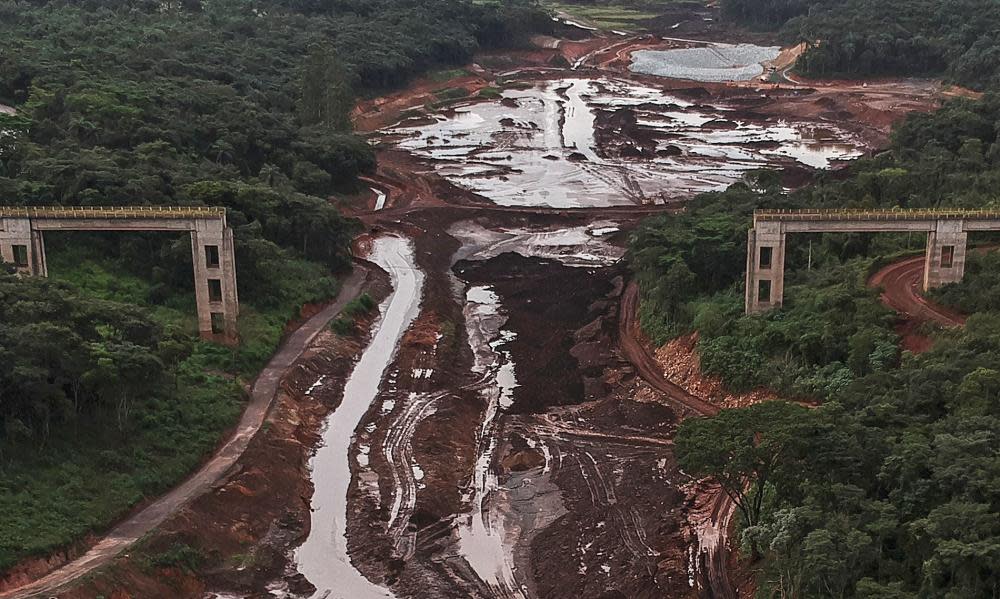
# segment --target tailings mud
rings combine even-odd
[[[591,207],[662,203],[704,191],[721,190],[739,179],[746,171],[767,166],[827,168],[838,161],[860,156],[865,144],[834,124],[774,118],[746,109],[746,104],[692,97],[690,92],[669,92],[658,86],[612,77],[586,78],[573,77],[529,82],[503,92],[501,99],[466,104],[428,117],[413,118],[384,133],[383,139],[426,160],[442,176],[503,206]],[[751,97],[758,104],[767,103],[766,97]]]

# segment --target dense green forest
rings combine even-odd
[[[718,477],[738,498],[745,555],[759,558],[761,596],[995,598],[1000,586],[1000,364],[1000,309],[994,292],[1000,287],[997,255],[971,255],[965,281],[936,290],[935,298],[972,314],[963,330],[933,331],[934,349],[917,356],[901,351],[894,316],[864,284],[873,269],[896,256],[922,251],[926,239],[904,234],[795,236],[789,239],[784,308],[758,317],[743,316],[743,286],[746,234],[754,208],[849,207],[999,207],[996,191],[1000,186],[1000,99],[989,95],[982,101],[955,100],[934,114],[912,115],[895,130],[890,147],[882,154],[853,163],[845,173],[827,173],[812,186],[787,194],[775,173],[758,172],[725,192],[700,196],[683,215],[651,218],[631,238],[630,258],[643,292],[642,323],[657,342],[697,328],[703,369],[739,391],[766,384],[787,397],[820,401],[816,410],[785,403],[722,412],[718,418],[686,420],[677,437],[678,459],[687,473]],[[986,236],[971,240],[992,246],[997,241]]]
[[[336,275],[350,267],[348,245],[359,225],[340,216],[337,199],[358,189],[357,176],[375,169],[373,150],[349,129],[355,97],[377,93],[441,65],[464,64],[478,48],[520,44],[530,32],[552,26],[548,15],[526,0],[479,3],[463,0],[84,0],[0,0],[0,103],[16,108],[16,115],[0,114],[0,205],[112,205],[141,203],[226,206],[235,239],[241,308],[239,348],[225,348],[196,340],[189,240],[168,235],[47,235],[51,281],[20,279],[0,272],[0,572],[28,555],[43,554],[102,528],[138,501],[173,484],[199,462],[241,411],[243,388],[272,353],[287,322],[303,303],[328,298],[337,291]]]
[[[983,89],[1000,84],[1000,4],[992,0],[722,0],[723,14],[730,19],[763,27],[781,28],[786,42],[806,41],[811,45],[795,67],[805,74],[819,77],[840,76],[942,75],[962,85]]]

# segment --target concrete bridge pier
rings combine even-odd
[[[48,276],[43,231],[158,231],[176,233],[190,233],[191,237],[199,332],[203,338],[228,343],[238,343],[238,299],[235,258],[232,230],[227,226],[225,209],[220,207],[132,206],[96,207],[92,206],[31,206],[27,207],[0,207],[0,261],[14,265],[18,273],[29,276]]]
[[[47,276],[47,268],[42,233],[33,229],[30,218],[5,218],[0,220],[0,261],[14,265],[18,273],[34,276]]]
[[[196,220],[196,228],[191,231],[192,252],[200,336],[207,339],[236,340],[238,336],[237,324],[238,304],[233,237],[232,230],[222,221]]]
[[[44,242],[43,231],[33,230],[32,235],[31,252],[33,268],[33,275],[37,276],[48,277],[47,263]]]
[[[967,248],[967,237],[964,220],[937,220],[934,227],[928,234],[928,238],[924,271],[923,290],[927,290],[947,284],[960,282],[964,276]]]
[[[1000,211],[993,210],[929,209],[902,210],[898,209],[882,210],[847,209],[821,210],[759,210],[754,212],[754,227],[749,231],[746,279],[746,314],[756,314],[782,305],[784,284],[783,275],[786,233],[813,233],[884,232],[903,233],[924,232],[928,234],[924,270],[923,290],[927,290],[963,280],[966,261],[968,231],[1000,231]]]
[[[745,308],[747,314],[757,314],[781,306],[783,301],[785,245],[785,231],[781,222],[760,222],[748,231]]]

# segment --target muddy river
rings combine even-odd
[[[460,106],[428,119],[413,119],[383,133],[384,139],[427,160],[442,176],[503,206],[589,207],[655,203],[689,197],[698,192],[725,189],[747,171],[770,165],[798,164],[815,168],[829,168],[835,161],[858,157],[863,149],[846,133],[831,125],[753,118],[723,103],[701,103],[645,85],[620,79],[567,78],[532,83],[523,89],[508,89],[501,99]]]
[[[346,537],[347,493],[351,480],[350,452],[356,426],[376,397],[386,369],[391,362],[400,339],[416,315],[420,301],[423,276],[414,265],[412,248],[406,240],[398,237],[384,237],[376,240],[369,259],[390,273],[394,291],[380,307],[381,321],[376,325],[377,331],[345,385],[343,403],[330,416],[323,434],[323,443],[310,463],[315,491],[312,500],[312,521],[310,534],[294,556],[298,569],[318,589],[313,597],[333,599],[337,597],[367,599],[394,597],[388,590],[372,583],[354,568],[348,555]]]

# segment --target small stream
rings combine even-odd
[[[467,290],[465,312],[469,338],[475,357],[473,371],[488,381],[481,391],[487,404],[478,436],[477,456],[470,494],[465,498],[470,510],[468,514],[459,518],[460,553],[479,578],[499,596],[523,599],[524,595],[515,575],[512,546],[505,539],[504,512],[496,508],[497,498],[503,493],[493,466],[498,440],[497,429],[503,411],[511,405],[517,382],[510,353],[502,349],[503,345],[514,339],[515,334],[502,328],[507,319],[502,313],[498,295],[489,286],[473,286]]]
[[[312,522],[309,536],[295,554],[298,569],[317,589],[313,597],[320,599],[381,599],[394,596],[390,591],[369,581],[351,563],[346,544],[347,494],[351,482],[350,453],[356,427],[376,397],[385,372],[395,355],[399,341],[417,314],[422,293],[423,275],[416,267],[413,248],[407,240],[397,237],[382,237],[375,241],[370,260],[390,273],[394,291],[380,306],[381,320],[374,336],[345,385],[343,403],[328,418],[320,447],[310,463],[315,491],[312,500]]]

